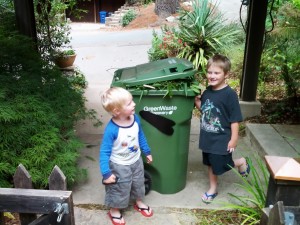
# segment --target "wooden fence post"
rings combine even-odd
[[[48,180],[49,182],[49,190],[67,190],[67,184],[65,175],[63,173],[57,165],[53,168]],[[74,210],[73,203],[72,194],[69,199],[67,201],[68,207],[69,213],[64,215],[60,224],[71,225],[75,225],[75,223]],[[51,221],[55,224],[58,222],[56,221]],[[57,218],[58,214],[56,217]]]
[[[20,164],[17,169],[13,177],[14,183],[15,188],[29,189],[33,189],[31,177],[27,170],[26,169],[22,164]],[[26,214],[20,213],[19,216],[21,224],[22,225],[26,225],[28,224],[37,218],[36,214]]]
[[[58,166],[54,167],[48,179],[49,183],[49,190],[37,190],[33,189],[32,181],[30,175],[24,166],[20,163],[13,178],[15,188],[0,188],[0,225],[4,225],[4,213],[7,209],[10,212],[18,212],[20,219],[20,225],[75,225],[74,208],[73,204],[72,191],[67,191],[67,184],[65,176]],[[37,214],[43,214],[37,219]],[[20,205],[20,202],[25,203]]]
[[[49,185],[49,190],[67,190],[67,184],[65,175],[63,173],[57,165],[56,164],[52,171],[48,179]]]

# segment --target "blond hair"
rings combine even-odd
[[[209,59],[207,65],[207,69],[212,66],[216,66],[221,68],[224,72],[226,74],[230,71],[231,67],[231,63],[229,59],[226,56],[218,54],[215,54],[214,56]]]
[[[101,95],[101,102],[103,107],[107,112],[112,113],[113,111],[113,110],[117,109],[121,110],[124,106],[128,100],[128,99],[132,98],[132,96],[130,92],[123,88],[119,87],[112,87],[107,90]]]

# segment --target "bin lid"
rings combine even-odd
[[[138,65],[133,67],[129,67],[116,70],[114,74],[114,77],[112,82],[112,86],[127,86],[127,87],[153,83],[172,80],[193,78],[196,72],[191,62],[185,59],[173,58],[169,58],[165,59],[147,63]]]

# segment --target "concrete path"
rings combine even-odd
[[[138,30],[118,32],[109,32],[101,30],[98,24],[72,24],[72,44],[74,49],[76,50],[77,56],[75,63],[86,76],[88,87],[85,94],[86,94],[88,100],[87,105],[88,108],[92,108],[96,110],[100,118],[104,123],[108,121],[109,115],[102,110],[99,99],[101,92],[108,88],[112,81],[114,71],[118,69],[148,62],[148,58],[147,51],[151,48],[152,30]],[[99,129],[93,127],[91,121],[84,121],[78,125],[78,133],[99,134],[103,132],[103,127],[97,128]],[[83,30],[85,26],[87,26],[87,30]]]
[[[109,87],[115,70],[148,62],[147,52],[151,46],[152,30],[139,30],[120,32],[105,32],[101,30],[100,24],[72,24],[72,44],[78,54],[75,63],[86,76],[88,87],[85,94],[88,108],[95,109],[102,122],[106,124],[110,117],[102,108],[100,104],[100,93]],[[232,171],[221,176],[219,180],[219,195],[211,205],[202,204],[201,196],[208,188],[207,170],[202,164],[201,152],[198,148],[199,122],[198,118],[192,118],[192,125],[188,152],[189,156],[186,187],[180,192],[173,194],[161,194],[153,190],[145,197],[145,202],[154,209],[154,217],[146,218],[133,210],[132,206],[125,210],[124,215],[127,224],[153,224],[157,225],[172,224],[200,224],[192,209],[219,209],[223,206],[220,202],[228,202],[232,201],[227,193],[234,193],[240,195],[247,195],[236,184],[241,183],[241,179]],[[73,196],[75,207],[75,220],[77,225],[111,224],[107,214],[107,208],[103,205],[105,191],[101,181],[99,169],[99,149],[104,127],[94,128],[90,121],[81,121],[76,128],[77,134],[87,145],[80,152],[81,156],[79,162],[80,168],[87,169],[88,177],[86,181],[75,186],[73,190]],[[240,137],[237,149],[233,157],[248,156],[252,159],[256,157],[258,150],[268,149],[268,144],[273,142],[272,133],[266,137],[259,125],[247,126],[247,137]],[[288,145],[297,151],[299,157],[299,126],[282,128],[274,125],[273,127],[277,134],[285,140]],[[265,141],[264,145],[261,140]]]

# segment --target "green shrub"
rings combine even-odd
[[[167,58],[167,56],[166,52],[161,49],[162,43],[162,38],[154,29],[152,33],[153,36],[152,41],[152,45],[150,49],[147,51],[148,55],[149,61],[156,61],[158,60]]]
[[[154,2],[153,0],[143,0],[143,4],[146,5],[148,5]]]
[[[127,26],[130,22],[136,18],[137,14],[135,11],[136,10],[130,9],[123,15],[123,17],[121,19],[121,23],[123,27]]]
[[[285,3],[280,6],[276,15],[278,19],[277,23],[273,31],[269,33],[267,37],[266,44],[266,49],[264,52],[264,56],[263,59],[267,60],[261,64],[266,65],[266,68],[273,72],[276,72],[284,82],[285,84],[286,93],[287,97],[295,99],[294,100],[295,103],[299,94],[300,86],[300,62],[299,58],[300,50],[299,44],[300,32],[300,18],[299,16],[300,10],[289,3]],[[262,72],[269,72],[261,70],[263,76],[265,74]]]
[[[230,50],[226,50],[225,53],[225,55],[227,55],[231,62],[231,73],[229,77],[237,80],[241,79],[243,72],[244,54],[244,43],[241,42],[240,44],[237,44],[231,47]]]
[[[300,105],[299,101],[300,91],[300,62],[299,58],[300,50],[299,44],[300,32],[300,26],[299,7],[295,6],[296,1],[293,1],[293,5],[291,1],[280,1],[275,4],[273,13],[274,21],[276,21],[273,30],[267,33],[265,41],[265,47],[261,59],[258,83],[258,87],[259,101],[265,104],[263,111],[265,114],[265,120],[269,123],[297,123],[299,117]]]
[[[292,0],[293,5],[300,10],[300,0]]]
[[[54,60],[54,55],[58,49],[65,48],[71,48],[70,43],[71,40],[70,33],[71,28],[69,24],[66,20],[64,15],[65,11],[69,8],[69,4],[66,4],[62,1],[44,0],[42,4],[41,1],[33,0],[34,7],[36,27],[37,35],[37,47],[40,54],[44,60]],[[74,0],[69,1],[70,5],[73,5]]]
[[[80,9],[77,6],[77,0],[59,1],[61,0],[42,0],[44,1],[37,0],[33,0],[34,5],[35,21],[36,28],[37,34],[37,47],[40,54],[45,60],[55,61],[55,55],[63,49],[70,49],[71,47],[70,43],[71,41],[70,33],[71,29],[70,25],[66,18],[66,13],[75,17],[79,19],[84,16],[82,15],[88,12],[88,10]]]
[[[189,46],[185,43],[182,40],[179,36],[179,32],[174,28],[166,26],[165,26],[161,28],[161,32],[160,36],[156,31],[153,31],[152,47],[148,50],[148,56],[150,61],[154,61],[170,57],[174,57],[178,56],[179,53],[187,49],[189,49]]]
[[[0,106],[0,187],[8,187],[12,186],[12,177],[15,172],[18,165],[22,163],[29,172],[31,176],[35,188],[46,188],[48,181],[48,177],[55,165],[58,165],[67,178],[68,185],[71,185],[83,175],[84,171],[78,169],[76,166],[78,155],[77,150],[82,147],[82,143],[75,137],[74,130],[74,126],[77,121],[95,114],[85,108],[85,99],[83,95],[83,89],[86,85],[86,81],[78,69],[72,74],[65,75],[59,70],[45,62],[41,60],[39,55],[36,51],[33,43],[28,38],[20,36],[13,32],[3,24],[0,24],[0,31]],[[15,24],[12,20],[9,24]]]

